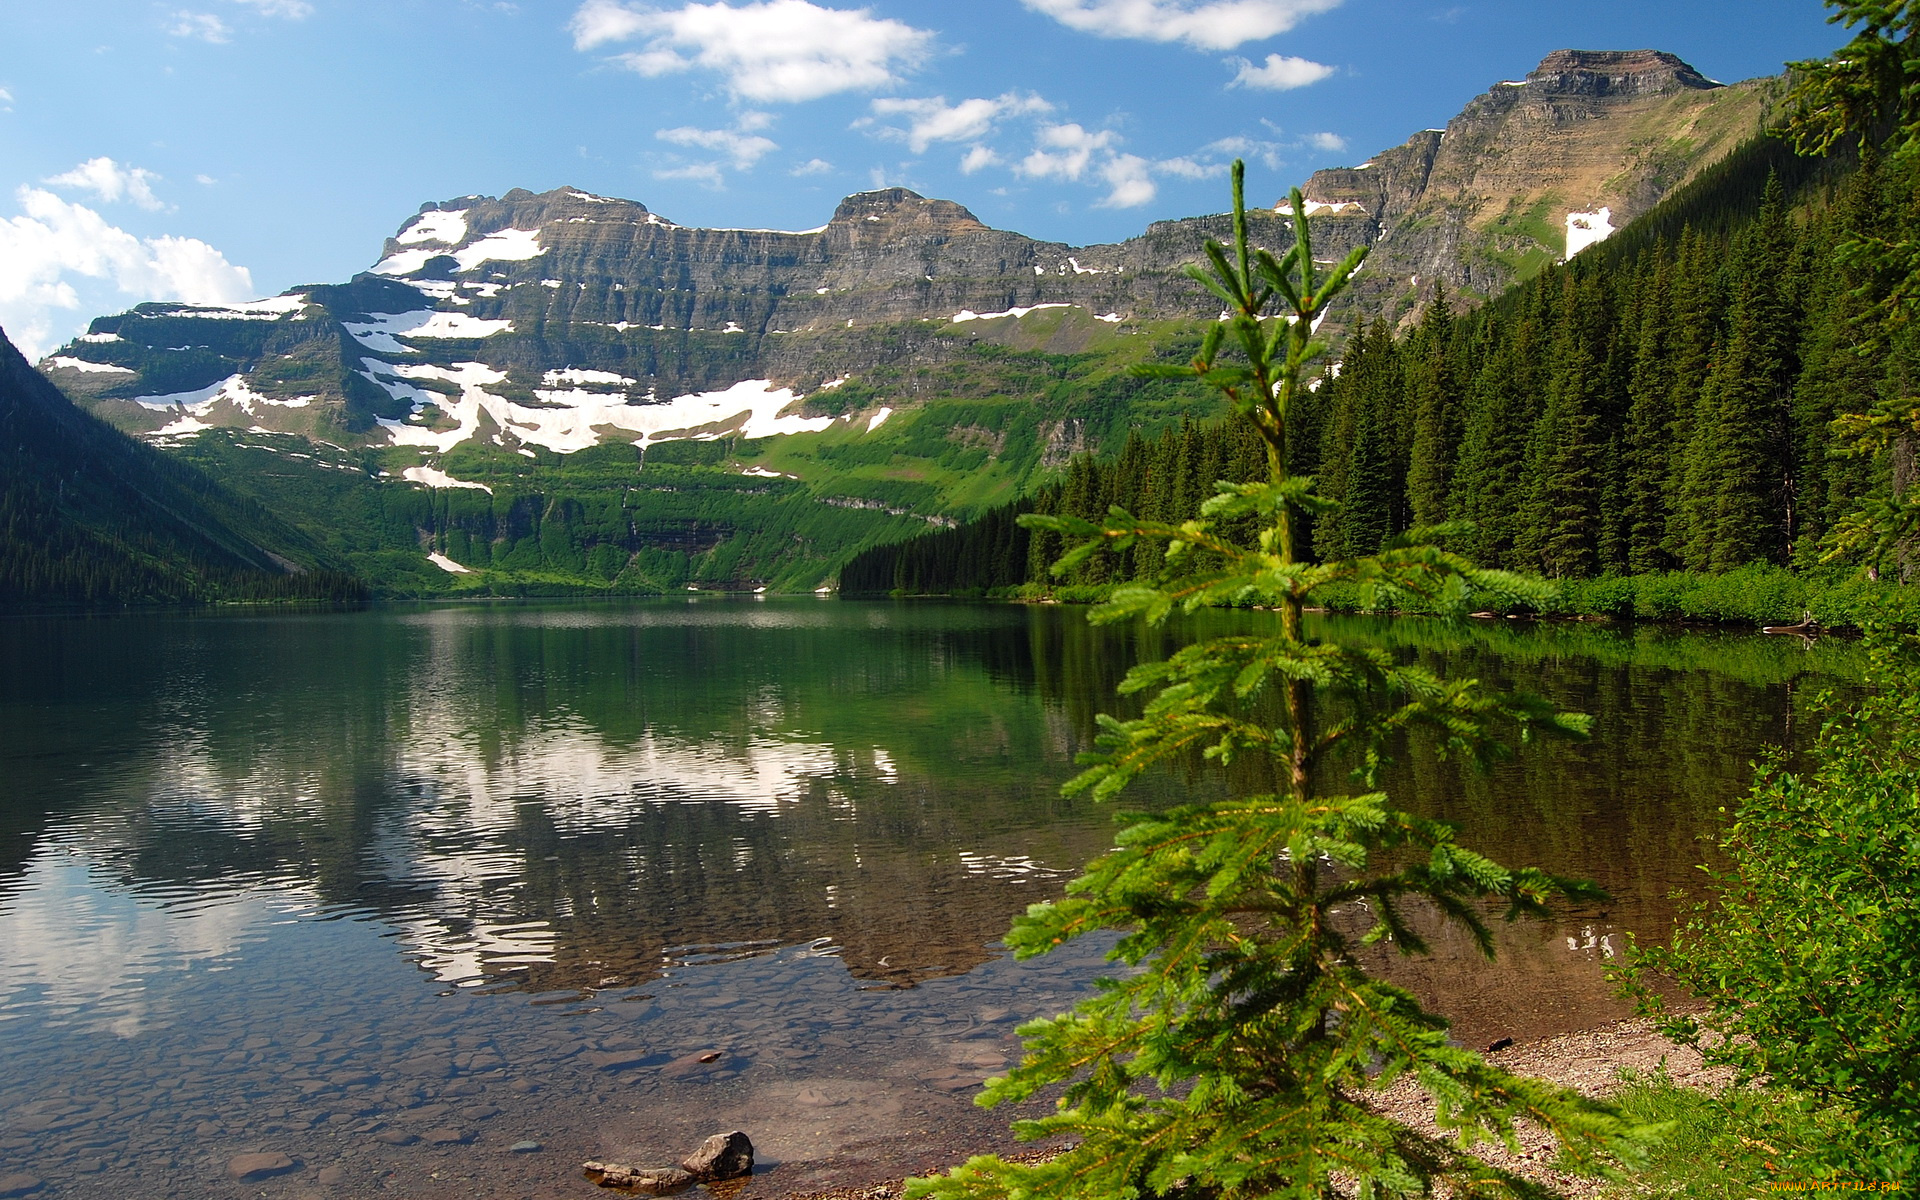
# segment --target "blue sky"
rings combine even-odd
[[[234,300],[352,276],[423,201],[566,185],[637,200],[680,224],[801,229],[824,223],[841,195],[889,184],[960,201],[992,225],[1077,244],[1124,239],[1157,219],[1222,209],[1224,162],[1246,156],[1254,198],[1268,202],[1318,167],[1352,163],[1450,117],[1478,91],[1522,75],[1554,48],[1670,50],[1724,82],[1777,72],[1785,59],[1822,55],[1845,39],[1815,0],[1467,0],[871,0],[517,0],[67,0],[0,5],[0,324],[31,355],[50,349],[97,315],[146,299]]]

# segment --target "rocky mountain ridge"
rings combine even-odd
[[[1022,347],[1074,352],[1100,336],[1214,316],[1215,303],[1182,270],[1228,230],[1221,214],[1158,222],[1125,243],[1075,247],[990,228],[961,205],[893,188],[847,196],[824,226],[800,232],[684,227],[634,202],[563,188],[428,203],[386,242],[374,267],[353,280],[230,308],[153,304],[95,321],[89,333],[42,363],[43,370],[108,421],[167,442],[217,425],[298,433],[345,445],[372,442],[442,451],[472,436],[569,452],[602,439],[661,440],[756,427],[773,434],[803,431],[767,408],[890,362],[949,362],[977,337],[1017,340],[1026,317],[1058,308],[1045,339]],[[1437,279],[1470,299],[1493,293],[1624,224],[1760,127],[1769,81],[1722,87],[1666,53],[1567,51],[1554,52],[1523,81],[1497,84],[1441,130],[1428,130],[1356,167],[1317,171],[1304,186],[1320,252],[1331,259],[1362,243],[1375,248],[1344,315],[1401,317],[1415,309]],[[1281,212],[1253,213],[1256,241],[1283,250],[1292,236]],[[702,395],[726,397],[644,414],[624,411]],[[912,396],[845,417],[861,421]]]
[[[1327,221],[1329,250],[1365,243],[1375,248],[1353,298],[1356,307],[1395,316],[1414,308],[1423,284],[1438,279],[1470,299],[1487,298],[1624,226],[1763,128],[1780,85],[1776,76],[1726,86],[1708,79],[1682,60],[1664,52],[1559,50],[1521,80],[1500,82],[1473,100],[1442,129],[1427,129],[1356,167],[1319,170],[1302,187],[1312,210]]]
[[[1222,213],[1158,222],[1122,243],[1076,247],[991,228],[961,205],[895,187],[848,196],[821,227],[800,231],[701,228],[675,223],[639,203],[568,188],[431,202],[408,218],[355,278],[236,305],[147,304],[101,319],[39,367],[92,413],[239,483],[383,585],[424,593],[444,584],[619,587],[770,586],[811,591],[859,546],[964,517],[1022,494],[1079,452],[1116,450],[1129,433],[1215,412],[1204,389],[1143,383],[1127,371],[1140,360],[1185,357],[1219,303],[1184,272],[1231,229]],[[1450,121],[1356,167],[1317,172],[1304,186],[1318,256],[1331,260],[1364,243],[1374,250],[1326,335],[1370,319],[1407,320],[1441,283],[1472,303],[1607,235],[1761,129],[1775,84],[1716,85],[1668,54],[1558,51],[1524,80],[1496,85]],[[1265,207],[1248,214],[1254,241],[1279,253],[1293,242],[1290,214]]]

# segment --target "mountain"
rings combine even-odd
[[[1499,83],[1471,102],[1442,129],[1427,129],[1356,167],[1319,170],[1302,186],[1311,210],[1328,222],[1325,244],[1329,255],[1362,243],[1374,247],[1352,300],[1360,309],[1392,316],[1413,309],[1424,285],[1437,278],[1468,299],[1489,298],[1624,226],[1759,132],[1781,90],[1778,76],[1726,86],[1710,80],[1673,55],[1655,51],[1560,51],[1551,54],[1522,80]]]
[[[824,586],[852,550],[973,515],[1031,488],[1080,450],[1113,450],[1128,433],[1211,411],[1204,392],[1127,375],[1143,359],[1185,356],[1218,304],[1183,273],[1229,225],[1221,214],[1160,222],[1121,244],[1074,247],[989,228],[961,205],[896,188],[848,196],[823,226],[800,232],[684,227],[632,202],[564,188],[430,203],[403,224],[365,274],[231,307],[149,304],[101,319],[41,367],[100,417],[183,455],[293,520],[391,590]],[[1579,219],[1593,226],[1574,240],[1602,237],[1759,128],[1772,84],[1720,87],[1667,54],[1560,51],[1521,83],[1497,86],[1449,124],[1350,170],[1317,173],[1306,185],[1323,255],[1365,242],[1376,249],[1336,327],[1413,310],[1436,277],[1469,297],[1489,295],[1560,257]],[[1293,236],[1281,212],[1250,213],[1255,241],[1281,251]]]
[[[0,605],[176,602],[226,598],[329,597],[358,591],[350,579],[320,570],[326,559],[293,530],[255,506],[238,501],[200,472],[116,431],[76,408],[0,334]]]

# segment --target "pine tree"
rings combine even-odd
[[[1792,349],[1797,333],[1797,318],[1790,301],[1793,239],[1778,178],[1770,177],[1760,215],[1735,238],[1731,260],[1734,277],[1726,338],[1702,392],[1687,458],[1682,504],[1688,530],[1682,560],[1693,570],[1728,571],[1752,561],[1784,558],[1786,484],[1778,470],[1787,422],[1789,383],[1796,372]]]
[[[1606,380],[1605,299],[1596,281],[1576,279],[1569,274],[1564,281],[1546,406],[1535,428],[1530,447],[1524,521],[1514,547],[1523,564],[1554,577],[1581,577],[1594,574],[1598,565],[1596,549],[1600,528],[1601,466],[1604,450],[1599,414]]]
[[[1670,569],[1674,561],[1666,551],[1666,531],[1671,520],[1668,481],[1672,473],[1673,422],[1673,390],[1667,378],[1671,315],[1671,261],[1664,254],[1652,261],[1643,260],[1634,288],[1641,304],[1633,339],[1634,354],[1628,391],[1629,405],[1623,438],[1625,482],[1622,496],[1627,545],[1627,569],[1635,574]]]
[[[982,1155],[946,1176],[910,1183],[909,1197],[1208,1198],[1460,1195],[1540,1197],[1546,1190],[1475,1155],[1477,1138],[1511,1142],[1516,1121],[1550,1130],[1570,1168],[1599,1174],[1613,1156],[1636,1157],[1646,1136],[1607,1105],[1545,1082],[1518,1077],[1446,1042],[1444,1021],[1356,964],[1357,945],[1388,940],[1406,954],[1426,949],[1404,910],[1416,897],[1491,951],[1481,904],[1500,901],[1510,916],[1543,913],[1550,901],[1591,889],[1532,870],[1509,871],[1455,843],[1450,827],[1393,809],[1381,793],[1328,797],[1313,790],[1320,768],[1345,750],[1372,789],[1388,742],[1407,728],[1432,727],[1450,750],[1487,761],[1505,752],[1494,731],[1510,721],[1524,732],[1581,734],[1585,723],[1533,701],[1490,694],[1473,681],[1448,682],[1382,652],[1307,638],[1302,611],[1329,584],[1352,586],[1376,601],[1417,595],[1455,607],[1482,590],[1543,600],[1542,585],[1475,566],[1429,541],[1447,527],[1392,538],[1377,554],[1312,566],[1300,560],[1295,516],[1328,503],[1289,469],[1289,419],[1312,360],[1326,349],[1309,331],[1364,257],[1364,247],[1318,279],[1303,196],[1291,193],[1297,242],[1281,260],[1247,245],[1242,163],[1232,172],[1235,246],[1207,245],[1213,271],[1192,273],[1227,302],[1231,316],[1210,329],[1191,366],[1143,369],[1211,384],[1265,445],[1266,474],[1255,482],[1225,486],[1182,524],[1147,522],[1116,507],[1101,523],[1058,517],[1027,520],[1080,542],[1054,569],[1065,575],[1090,556],[1152,538],[1169,544],[1170,578],[1118,589],[1091,619],[1164,621],[1175,611],[1232,601],[1276,606],[1277,626],[1200,642],[1130,672],[1123,689],[1155,693],[1138,720],[1102,719],[1098,746],[1068,789],[1106,798],[1160,763],[1264,761],[1280,783],[1274,792],[1127,818],[1116,847],[1069,886],[1066,900],[1033,906],[1006,939],[1022,958],[1105,928],[1124,934],[1111,956],[1133,969],[1067,1015],[1022,1026],[1027,1054],[1010,1075],[990,1081],[982,1101],[1025,1100],[1047,1086],[1066,1085],[1054,1115],[1015,1126],[1022,1137],[1071,1136],[1076,1143],[1051,1162],[1031,1166]],[[1437,1100],[1438,1137],[1382,1117],[1368,1101],[1404,1077]],[[1247,545],[1221,535],[1221,522],[1255,516],[1259,537]],[[1276,299],[1292,321],[1262,323],[1263,310]],[[1219,566],[1191,570],[1201,549]]]
[[[1452,315],[1442,287],[1438,284],[1409,350],[1410,363],[1407,370],[1409,408],[1414,417],[1407,478],[1408,508],[1412,525],[1434,525],[1445,520],[1461,432],[1458,397],[1454,393],[1452,349]]]
[[[1494,343],[1484,355],[1473,386],[1473,411],[1468,419],[1456,477],[1459,495],[1452,514],[1473,524],[1467,543],[1474,558],[1502,567],[1518,563],[1515,546],[1520,533],[1528,439],[1539,410],[1536,374],[1541,347],[1540,327],[1551,311],[1537,302],[1505,328],[1489,327],[1488,338]],[[1547,290],[1540,287],[1541,302]]]

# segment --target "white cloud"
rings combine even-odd
[[[748,170],[769,152],[778,149],[778,144],[765,137],[736,130],[708,130],[690,127],[657,130],[656,138],[676,145],[714,150],[726,155],[736,170]]]
[[[1272,141],[1254,139],[1242,136],[1234,136],[1217,140],[1202,148],[1201,155],[1226,155],[1257,160],[1269,169],[1278,169],[1283,165],[1281,155],[1282,145]],[[1206,174],[1216,174],[1225,171],[1225,163],[1215,164],[1201,162]],[[1278,134],[1280,128],[1267,121],[1261,122]]]
[[[1336,8],[1343,0],[1021,0],[1027,7],[1049,16],[1074,29],[1106,37],[1131,38],[1163,42],[1183,42],[1204,50],[1224,50],[1289,31],[1301,18]]]
[[[1340,152],[1347,149],[1348,143],[1344,137],[1330,132],[1316,132],[1307,134],[1305,140],[1312,148],[1324,152]]]
[[[898,72],[916,66],[926,56],[933,34],[895,20],[873,16],[869,9],[847,10],[819,7],[805,0],[761,0],[734,6],[721,1],[661,11],[615,0],[585,0],[570,23],[576,49],[586,51],[606,44],[646,38],[646,48],[617,56],[615,60],[643,75],[656,76],[700,67],[720,73],[735,96],[767,102],[799,102],[840,92],[870,90],[900,81]]]
[[[1117,137],[1110,131],[1091,132],[1076,123],[1043,126],[1039,133],[1036,148],[1020,162],[1016,168],[1020,174],[1033,178],[1058,178],[1077,181],[1082,177],[1096,152],[1108,149]]]
[[[110,157],[102,156],[87,161],[67,172],[48,178],[43,182],[58,187],[71,187],[93,192],[106,202],[116,202],[124,198],[144,209],[157,210],[165,207],[151,189],[150,182],[161,177],[142,168],[122,166]]]
[[[1152,203],[1158,196],[1158,177],[1204,180],[1224,174],[1227,165],[1221,155],[1249,155],[1277,164],[1278,145],[1239,137],[1220,139],[1190,154],[1157,160],[1122,150],[1122,139],[1112,131],[1090,131],[1075,123],[1042,125],[1033,151],[1012,166],[1016,174],[1029,178],[1096,182],[1107,187],[1106,195],[1096,203],[1101,208],[1132,208]],[[962,162],[962,169],[968,173],[999,162],[990,149],[976,145]]]
[[[11,108],[14,98],[11,92],[7,88],[0,87],[0,111],[11,112]]]
[[[312,15],[313,6],[305,0],[233,0],[235,2],[251,8],[263,16],[278,17],[294,20],[300,20]]]
[[[740,115],[733,129],[703,129],[689,126],[658,130],[655,137],[670,144],[722,153],[727,162],[712,162],[669,167],[654,171],[655,178],[691,180],[716,189],[724,186],[723,170],[728,166],[737,171],[748,171],[769,153],[779,148],[776,142],[755,132],[771,124],[772,118],[766,113],[749,111]]]
[[[1163,173],[1193,180],[1204,179],[1222,174],[1224,169],[1223,165],[1200,161],[1190,156],[1181,156],[1160,161],[1154,164],[1155,168]]]
[[[701,163],[679,167],[658,169],[653,172],[654,178],[664,180],[689,180],[717,190],[724,187],[724,179],[721,165],[717,163]]]
[[[197,13],[183,10],[172,13],[172,23],[166,31],[173,37],[194,38],[214,44],[223,44],[231,41],[231,30],[218,16],[208,13]]]
[[[196,182],[204,186],[214,186],[218,181],[213,177],[204,173],[195,175]]]
[[[789,171],[789,175],[796,177],[803,177],[829,173],[833,171],[833,165],[825,160],[816,157],[797,165]]]
[[[904,131],[888,128],[882,132],[905,138],[914,154],[923,153],[932,142],[977,141],[991,133],[998,122],[1005,117],[1050,112],[1054,107],[1038,95],[1009,92],[995,98],[969,98],[949,107],[944,96],[915,99],[882,98],[872,101],[872,111],[878,116],[907,116],[910,126]]]
[[[196,239],[167,236],[143,239],[111,224],[91,208],[68,202],[43,189],[23,187],[15,194],[23,214],[0,222],[0,321],[26,356],[36,359],[51,348],[55,310],[79,308],[81,302],[72,277],[104,281],[136,300],[180,300],[204,303],[234,303],[254,295],[248,269],[229,263],[217,249]]]
[[[1273,90],[1289,90],[1310,85],[1332,74],[1336,68],[1303,58],[1269,53],[1263,65],[1257,66],[1245,59],[1228,59],[1229,65],[1237,65],[1238,71],[1230,86],[1240,86]]]
[[[1157,185],[1152,181],[1150,173],[1153,168],[1165,164],[1154,164],[1139,156],[1131,154],[1118,154],[1107,160],[1100,168],[1101,177],[1110,187],[1109,195],[1101,203],[1101,207],[1120,208],[1137,207],[1151,202],[1157,195]]]
[[[970,175],[989,166],[999,165],[1002,161],[992,149],[983,145],[973,145],[961,160],[960,167],[961,173]]]

